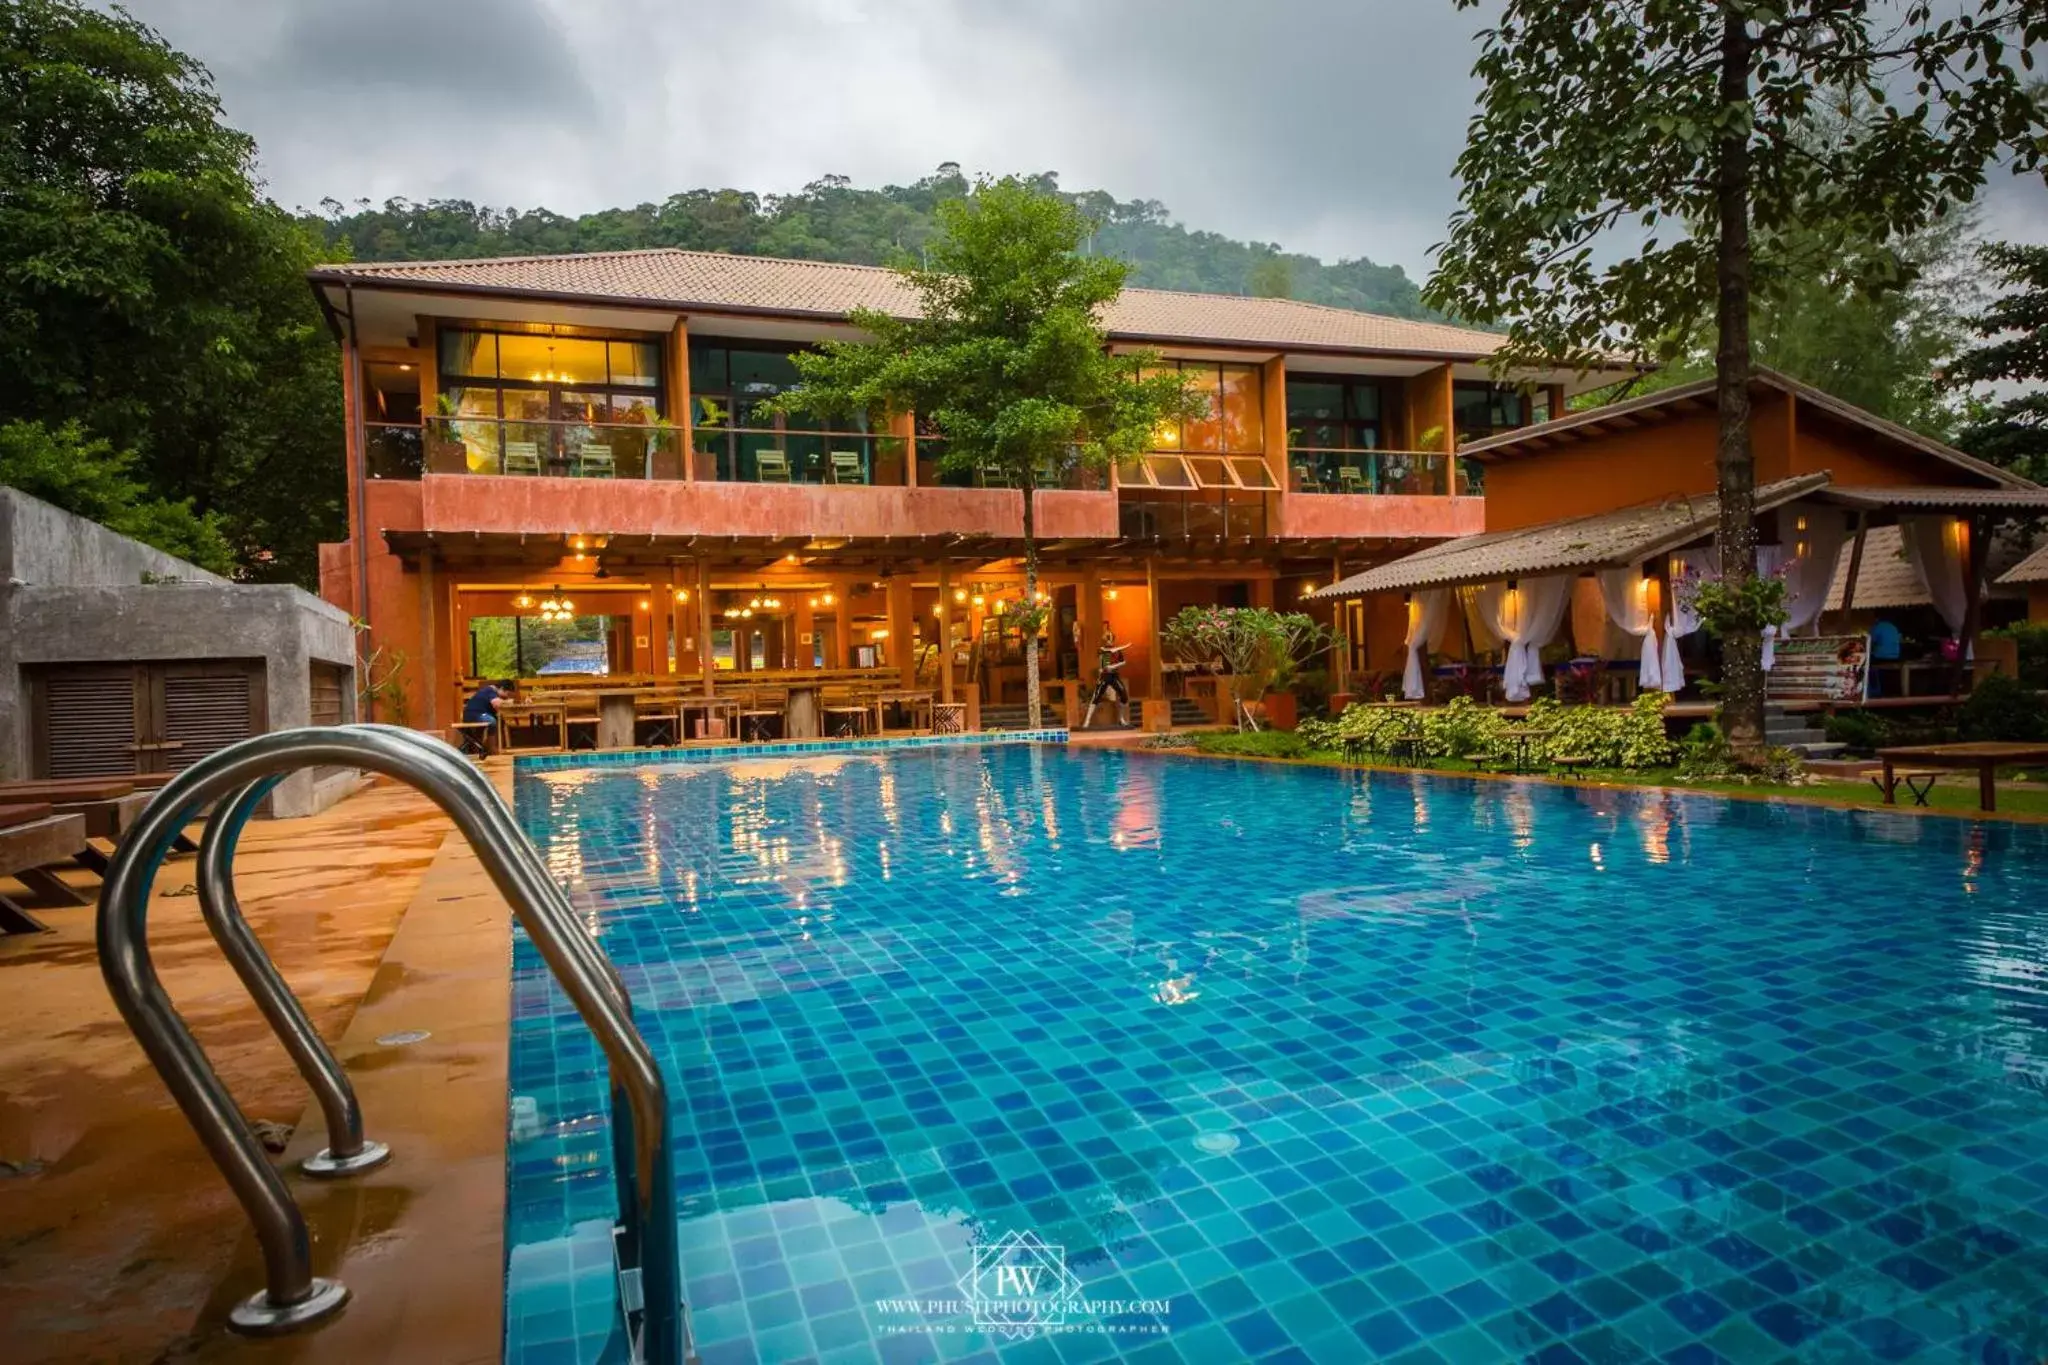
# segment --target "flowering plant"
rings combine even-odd
[[[1725,576],[1687,572],[1674,587],[1679,601],[1712,635],[1759,634],[1767,626],[1782,626],[1789,618],[1787,603],[1789,561],[1772,572],[1732,579]]]
[[[1220,662],[1229,675],[1229,684],[1240,729],[1258,727],[1247,703],[1290,681],[1301,664],[1333,643],[1331,632],[1303,613],[1281,613],[1265,608],[1189,606],[1165,624],[1161,633],[1164,644],[1188,662]]]

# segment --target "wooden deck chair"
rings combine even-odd
[[[597,442],[584,442],[579,447],[577,457],[577,472],[582,477],[596,477],[611,478],[616,477],[616,467],[614,454],[608,446]]]
[[[1345,493],[1362,494],[1369,491],[1363,470],[1356,465],[1346,464],[1338,468],[1340,491]]]
[[[829,482],[836,484],[863,484],[867,482],[862,470],[859,451],[834,450],[829,452]]]
[[[542,473],[542,465],[537,443],[529,441],[508,441],[505,445],[503,468],[506,475],[524,475],[537,476]]]
[[[786,451],[778,449],[758,451],[755,456],[756,481],[790,483],[792,478]]]

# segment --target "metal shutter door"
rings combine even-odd
[[[131,668],[73,668],[49,670],[40,677],[48,777],[52,779],[131,775],[137,771],[137,735],[136,671]]]
[[[251,676],[245,671],[214,671],[191,673],[166,671],[162,678],[163,718],[163,739],[170,746],[165,754],[169,771],[180,771],[208,754],[253,734]]]

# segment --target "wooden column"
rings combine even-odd
[[[847,581],[842,579],[830,580],[829,589],[834,596],[833,613],[833,635],[832,656],[828,661],[835,668],[843,669],[852,667],[850,605]]]
[[[1163,648],[1161,640],[1161,604],[1156,559],[1148,556],[1145,563],[1146,572],[1150,629],[1150,646],[1148,652],[1148,698],[1157,699],[1164,706],[1165,691],[1163,667]]]
[[[671,332],[668,344],[667,404],[670,410],[665,414],[674,425],[678,449],[674,457],[680,461],[681,469],[675,476],[690,482],[695,479],[693,415],[688,354],[688,332],[686,319],[678,318]]]
[[[1104,613],[1104,587],[1099,570],[1092,567],[1084,571],[1078,592],[1077,619],[1079,630],[1076,686],[1069,691],[1068,725],[1076,730],[1085,711],[1080,704],[1082,693],[1090,690],[1103,635]]]
[[[702,694],[708,697],[714,694],[714,664],[712,648],[712,606],[708,562],[700,559],[697,563],[696,586],[697,612],[697,647]]]
[[[1960,634],[1956,664],[1952,674],[1950,691],[1952,695],[1960,695],[1969,676],[1974,645],[1981,625],[1981,609],[1990,548],[1987,519],[1979,517],[1959,518],[1967,541],[1965,548],[1966,611]]]
[[[1331,689],[1332,694],[1347,693],[1351,645],[1348,639],[1332,647],[1333,662]],[[1333,633],[1344,632],[1347,604],[1344,599],[1333,598],[1331,602],[1332,625]],[[1342,581],[1345,572],[1341,555],[1333,555],[1331,586]]]
[[[938,665],[940,680],[940,702],[951,703],[954,695],[953,658],[950,627],[953,613],[952,586],[949,560],[941,559],[938,566]]]
[[[431,733],[441,733],[441,689],[443,685],[436,643],[435,547],[427,545],[420,550],[418,606],[423,655],[421,663],[422,720],[424,728]]]
[[[918,480],[915,441],[915,417],[913,413],[894,414],[889,420],[891,434],[902,441],[905,464],[904,486],[918,486]]]
[[[1850,562],[1845,579],[1842,605],[1840,609],[1846,616],[1853,608],[1854,597],[1865,547],[1868,525],[1868,510],[1858,510],[1854,529]]]
[[[900,685],[906,688],[914,687],[916,681],[915,628],[912,606],[912,588],[910,575],[898,573],[887,579],[886,595],[888,620],[888,653],[895,658]]]

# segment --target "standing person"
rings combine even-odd
[[[484,682],[465,701],[462,719],[465,724],[486,724],[491,726],[480,746],[480,752],[489,752],[496,744],[499,705],[513,699],[513,682],[508,679]],[[472,743],[465,732],[465,744]]]
[[[1082,723],[1082,730],[1090,728],[1095,710],[1105,697],[1113,693],[1116,699],[1120,728],[1130,728],[1128,711],[1129,693],[1121,673],[1127,662],[1124,656],[1130,646],[1116,643],[1113,630],[1105,623],[1098,652],[1098,678]]]
[[[1870,627],[1870,666],[1868,678],[1868,696],[1875,697],[1881,694],[1879,682],[1880,675],[1878,664],[1897,664],[1902,656],[1902,636],[1898,626],[1887,618],[1880,618]]]

